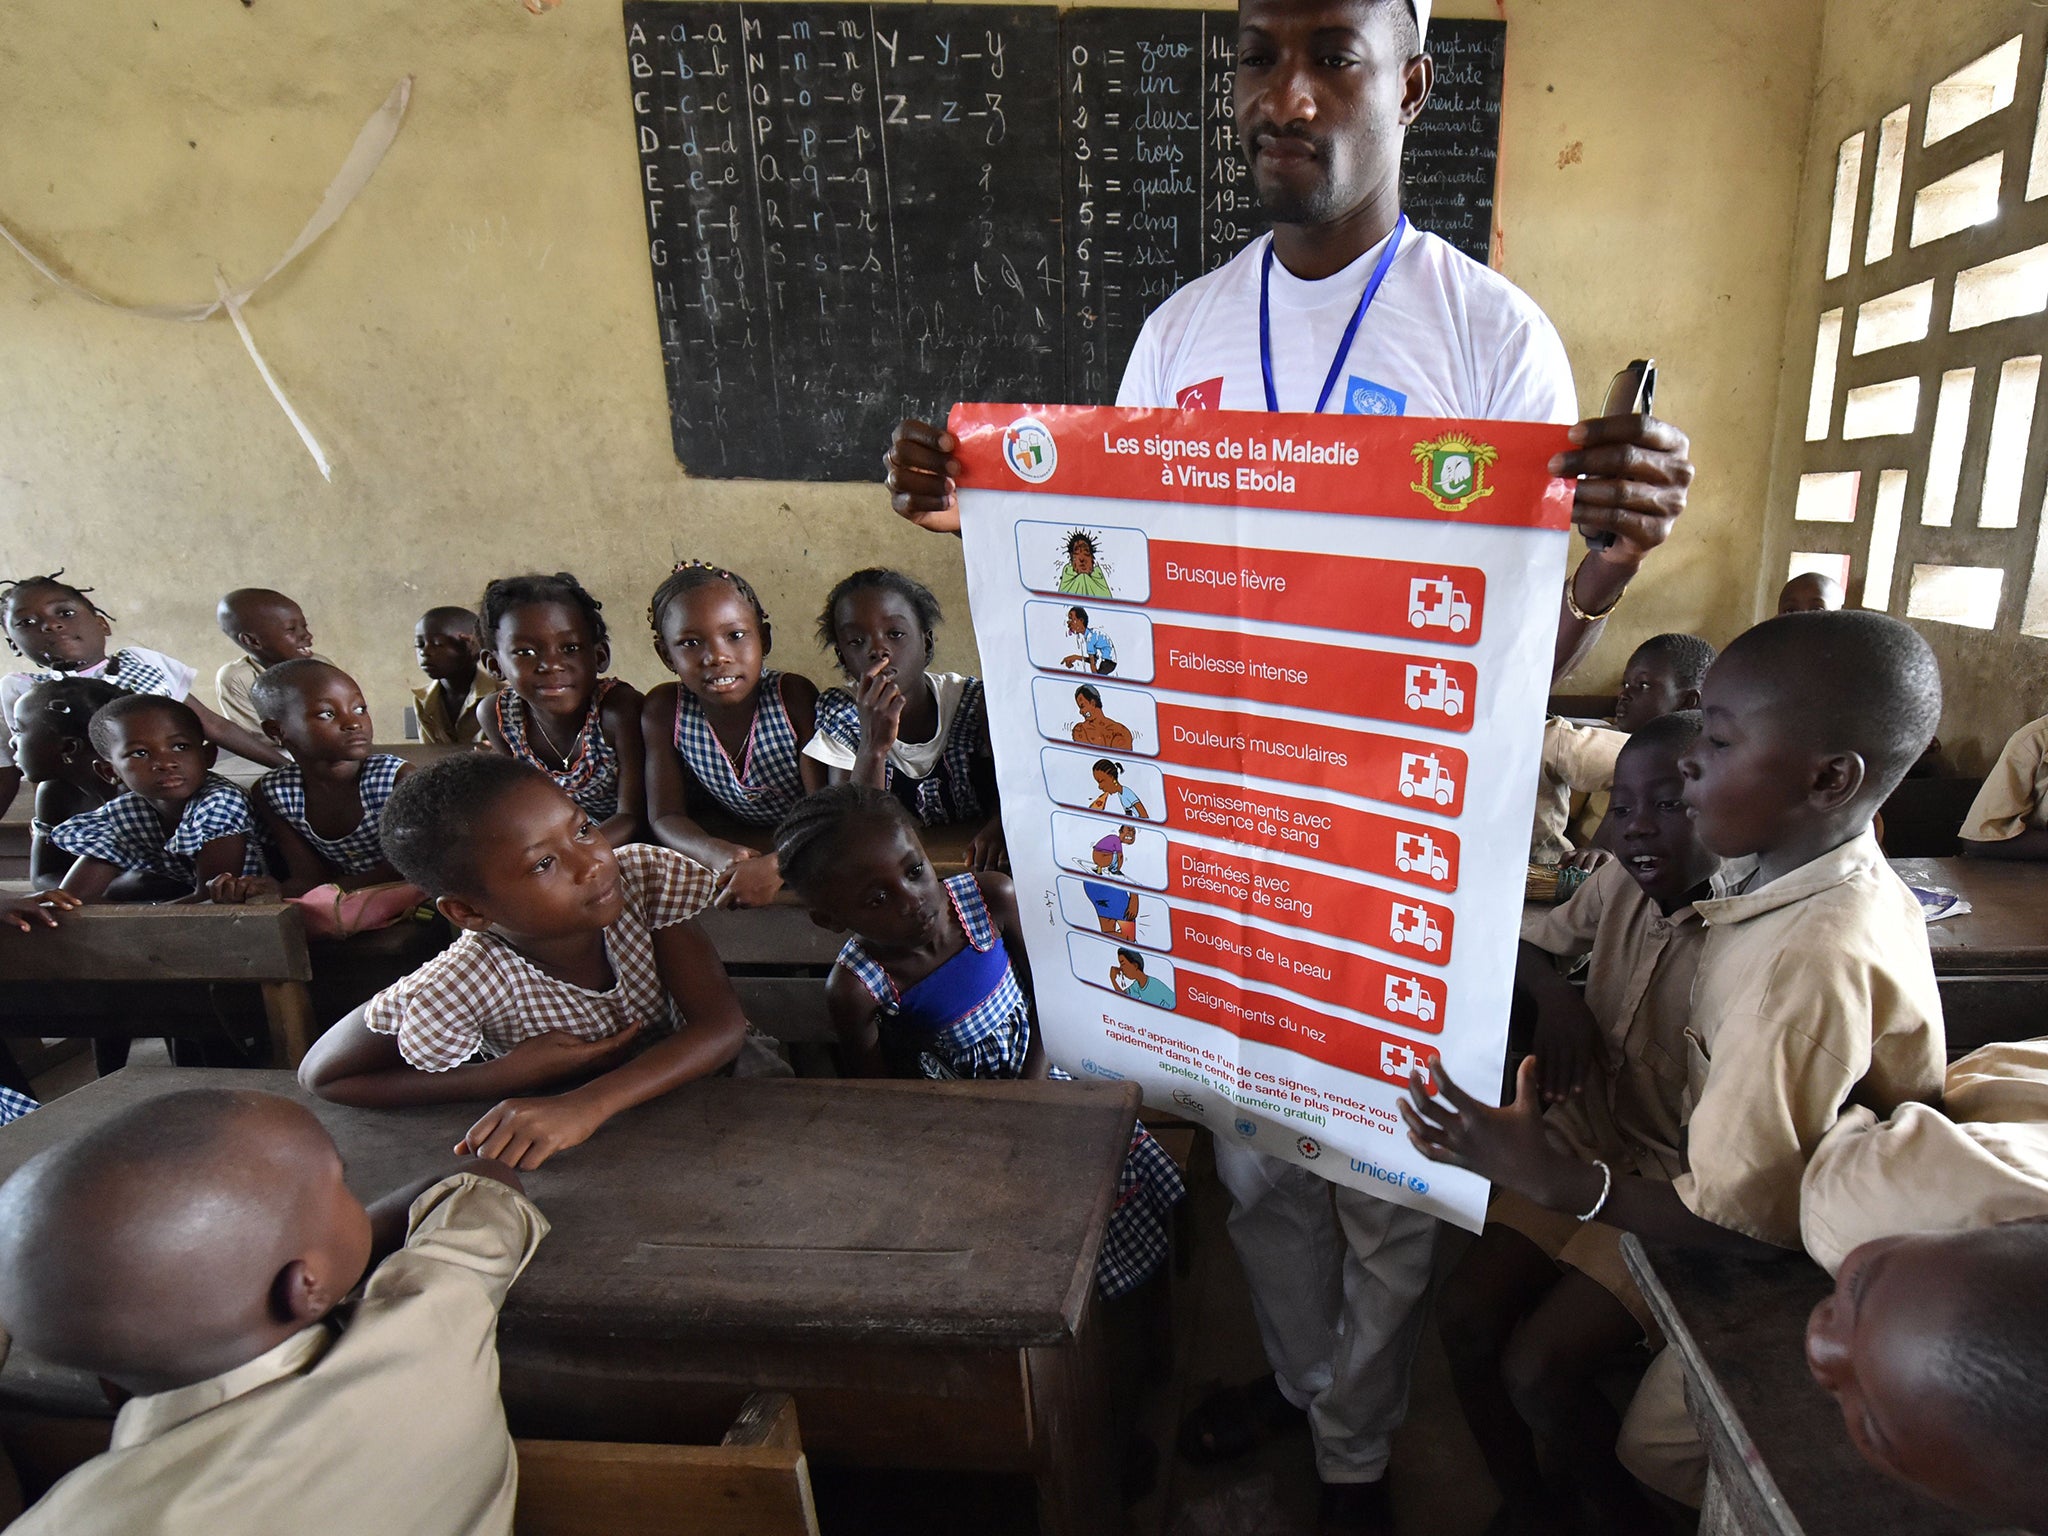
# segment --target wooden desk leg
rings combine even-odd
[[[1099,1300],[1092,1297],[1074,1341],[1066,1345],[1027,1349],[1024,1360],[1031,1406],[1034,1445],[1039,1457],[1038,1489],[1041,1536],[1094,1536],[1117,1529],[1120,1504],[1116,1470],[1119,1460],[1113,1434]]]
[[[316,1033],[309,989],[303,981],[262,982],[261,991],[275,1065],[296,1069],[309,1050]]]

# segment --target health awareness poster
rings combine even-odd
[[[1414,1153],[1395,1109],[1412,1066],[1440,1060],[1460,1084],[1491,1099],[1498,1093],[1572,493],[1545,465],[1566,443],[1558,426],[1384,418],[979,404],[955,408],[964,544],[1007,834],[1045,1043],[1052,1059],[1076,1075],[1137,1081],[1148,1103],[1332,1179],[1479,1228],[1485,1182]]]

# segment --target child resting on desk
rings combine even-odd
[[[1430,1158],[1473,1169],[1541,1207],[1664,1241],[1754,1254],[1800,1246],[1799,1185],[1809,1157],[1852,1098],[1880,1113],[1939,1093],[1945,1054],[1940,1002],[1918,903],[1884,860],[1871,833],[1872,815],[1926,746],[1941,710],[1940,674],[1927,643],[1907,625],[1870,611],[1783,615],[1744,633],[1717,661],[1702,692],[1703,735],[1680,759],[1699,842],[1725,859],[1755,861],[1724,873],[1723,894],[1694,904],[1707,927],[1685,1032],[1687,1168],[1673,1181],[1630,1174],[1556,1146],[1545,1133],[1534,1057],[1522,1064],[1513,1105],[1494,1109],[1439,1074],[1440,1098],[1417,1073],[1403,1111],[1414,1145]],[[1662,1491],[1697,1502],[1704,1457],[1657,1434],[1661,1458],[1642,1454],[1653,1438],[1647,1424],[1676,1401],[1677,1363],[1666,1349],[1632,1405],[1619,1450],[1632,1471]]]
[[[852,1072],[862,1076],[999,1079],[1065,1076],[1048,1063],[1031,1011],[1029,968],[1011,881],[997,872],[937,877],[908,812],[896,798],[870,786],[844,783],[818,792],[800,804],[775,831],[783,878],[823,929],[850,933],[826,986],[829,1013]],[[1139,1124],[1134,1133],[1097,1271],[1098,1288],[1106,1299],[1132,1292],[1159,1270],[1171,1248],[1167,1222],[1186,1190],[1171,1156]]]
[[[944,617],[937,599],[924,585],[897,571],[869,567],[847,576],[830,591],[817,625],[818,641],[833,653],[853,689],[831,688],[818,697],[815,733],[803,751],[805,782],[810,788],[850,781],[881,789],[898,798],[922,825],[983,822],[967,849],[970,868],[1001,868],[1006,862],[983,684],[979,678],[931,671],[936,629]]]
[[[486,668],[507,686],[477,706],[482,738],[493,748],[542,771],[595,818],[613,848],[639,839],[644,817],[644,756],[640,728],[641,694],[621,679],[601,675],[612,659],[600,603],[568,572],[503,578],[489,583],[478,606]]]
[[[40,890],[58,886],[74,860],[49,840],[55,827],[71,817],[101,807],[122,791],[100,775],[89,734],[90,719],[98,709],[125,695],[122,689],[96,679],[61,678],[36,684],[16,703],[14,753],[25,782],[35,789],[31,827],[30,880]]]
[[[1680,757],[1701,734],[1698,713],[1673,713],[1638,725],[1619,755],[1601,841],[1613,854],[1564,905],[1525,920],[1516,981],[1536,1007],[1534,1050],[1549,1141],[1577,1155],[1602,1157],[1620,1174],[1667,1182],[1684,1170],[1681,1127],[1690,997],[1706,928],[1693,902],[1706,897],[1722,862],[1700,842],[1684,804]],[[1502,1187],[1492,1198],[1484,1230],[1444,1286],[1438,1323],[1465,1415],[1507,1509],[1502,1527],[1537,1531],[1564,1518],[1542,1469],[1548,1466],[1618,1526],[1635,1505],[1634,1490],[1613,1452],[1620,1420],[1597,1385],[1604,1368],[1655,1333],[1648,1308],[1622,1262],[1621,1230],[1603,1221],[1579,1222]],[[1583,994],[1561,974],[1556,961],[1589,959]]]
[[[46,1361],[106,1379],[125,1394],[108,1451],[68,1475],[9,1530],[19,1536],[267,1536],[284,1531],[353,1530],[388,1536],[509,1536],[518,1474],[499,1394],[496,1325],[504,1298],[549,1228],[505,1167],[469,1158],[365,1207],[347,1186],[338,1149],[309,1110],[283,1097],[244,1090],[198,1088],[139,1102],[25,1163],[0,1189],[0,1314],[18,1344]]]
[[[62,571],[0,582],[0,623],[11,651],[29,661],[30,671],[0,675],[0,813],[8,809],[22,777],[11,751],[18,701],[34,684],[64,676],[97,678],[130,692],[160,696],[185,703],[200,720],[206,741],[268,767],[283,764],[284,755],[253,733],[217,715],[194,695],[195,668],[154,650],[131,646],[107,653],[112,621],[89,597],[89,590],[62,581]]]
[[[86,901],[154,901],[186,899],[203,894],[219,900],[240,901],[248,891],[245,882],[266,875],[250,803],[240,788],[210,771],[216,755],[197,715],[183,703],[152,694],[131,694],[107,703],[92,716],[88,729],[101,777],[126,789],[107,804],[67,819],[49,833],[52,844],[75,859],[61,886]]]
[[[655,592],[648,611],[656,652],[678,680],[649,690],[642,708],[649,823],[652,839],[715,870],[722,904],[755,908],[771,901],[782,886],[774,855],[712,835],[689,814],[692,798],[704,797],[741,823],[771,829],[805,794],[799,757],[815,731],[818,690],[808,679],[764,667],[773,645],[773,627],[754,589],[743,577],[704,561],[680,562]]]
[[[2048,1531],[2048,1311],[2048,1221],[2029,1219],[1962,1232],[1918,1233],[1863,1243],[1843,1261],[1834,1294],[1814,1309],[1806,1334],[1806,1363],[1817,1382],[1838,1399],[1848,1437],[1871,1465],[1998,1530]]]
[[[497,1099],[458,1146],[527,1170],[584,1141],[616,1113],[723,1069],[741,1049],[746,1029],[738,1001],[711,944],[691,920],[711,899],[714,879],[706,868],[666,849],[636,843],[614,852],[591,816],[534,767],[498,755],[465,754],[422,767],[394,790],[381,822],[385,855],[462,933],[453,946],[343,1019],[318,1040],[299,1068],[302,1086],[328,1100],[366,1107]],[[642,1032],[657,1039],[635,1056],[629,1049]],[[547,1098],[529,1095],[581,1079]]]

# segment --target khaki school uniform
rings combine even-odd
[[[1582,1095],[1545,1111],[1546,1133],[1580,1157],[1605,1159],[1616,1176],[1636,1175],[1668,1181],[1683,1171],[1682,1112],[1686,1083],[1686,1027],[1695,972],[1707,929],[1693,905],[1684,905],[1667,917],[1617,858],[1600,866],[1566,904],[1525,918],[1521,938],[1538,948],[1566,959],[1589,956],[1584,1000],[1604,1033],[1605,1071]],[[1488,1219],[1519,1231],[1560,1264],[1581,1270],[1616,1297],[1654,1339],[1654,1322],[1620,1255],[1620,1229],[1546,1209],[1503,1189],[1489,1207]]]
[[[1971,806],[1958,835],[1974,842],[2006,841],[2028,829],[2048,825],[2048,716],[2024,725],[2010,738]]]
[[[1800,1184],[1809,1159],[1849,1106],[1888,1116],[1903,1103],[1933,1100],[1941,1089],[1945,1051],[1941,1011],[1920,908],[1867,832],[1760,888],[1697,903],[1707,927],[1687,1030],[1687,1169],[1673,1183],[1687,1207],[1704,1219],[1778,1247],[1800,1247]],[[1655,1362],[1625,1420],[1617,1450],[1628,1469],[1654,1488],[1696,1505],[1704,1479],[1705,1451],[1685,1436],[1679,1366],[1668,1349]]]
[[[377,1267],[360,1302],[220,1376],[127,1402],[115,1420],[110,1450],[65,1477],[10,1530],[10,1536],[111,1536],[145,1530],[160,1536],[320,1536],[375,1532],[380,1536],[504,1536],[511,1531],[518,1474],[499,1394],[496,1330],[499,1307],[548,1227],[531,1202],[498,1181],[464,1173],[437,1184],[414,1201],[406,1246]]]
[[[1606,728],[1581,724],[1553,716],[1545,721],[1530,858],[1533,863],[1555,864],[1572,852],[1570,837],[1574,797],[1604,797],[1611,786],[1616,758],[1628,739],[1625,733]]]
[[[219,711],[224,717],[261,738],[262,734],[260,715],[253,703],[252,690],[254,681],[267,669],[254,659],[245,654],[223,665],[216,674],[215,692]],[[329,659],[316,653],[310,659],[325,661]]]
[[[1851,1250],[1869,1240],[1913,1231],[1955,1231],[2048,1215],[2048,1039],[1989,1045],[1953,1063],[1948,1070],[1942,1110],[1916,1103],[1903,1104],[1885,1121],[1859,1106],[1846,1111],[1817,1150],[1803,1180],[1801,1218],[1807,1251],[1832,1274]]]
[[[451,716],[443,689],[434,682],[411,690],[422,742],[430,744],[466,746],[475,744],[481,735],[476,710],[478,704],[494,695],[501,685],[479,667],[467,697]]]

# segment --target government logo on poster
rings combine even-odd
[[[1413,445],[1412,456],[1423,467],[1424,477],[1410,488],[1424,495],[1440,512],[1454,513],[1494,493],[1485,483],[1485,472],[1498,458],[1498,450],[1490,445],[1479,443],[1462,433],[1451,433],[1432,441]]]
[[[1057,467],[1057,450],[1051,431],[1035,418],[1025,417],[1013,422],[1005,431],[1003,438],[1003,456],[1010,469],[1027,483],[1040,484],[1049,479]]]

